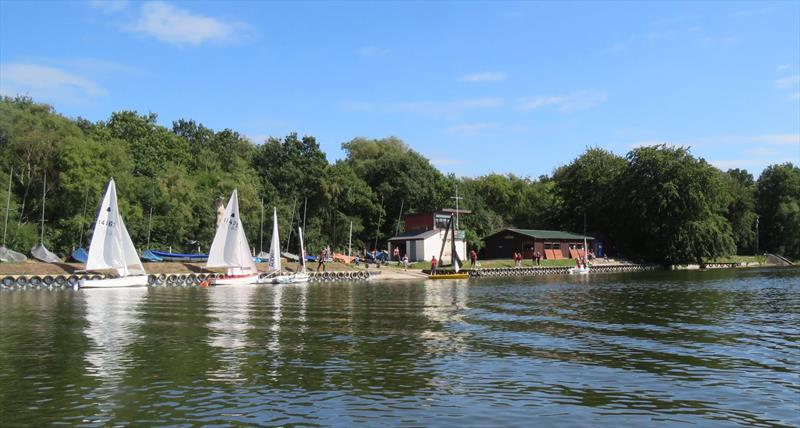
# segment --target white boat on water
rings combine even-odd
[[[206,267],[210,268],[227,267],[226,277],[210,279],[209,285],[258,284],[259,275],[249,247],[240,215],[237,189],[235,189],[225,209],[223,217],[217,228],[209,253]]]
[[[148,278],[120,214],[118,207],[115,183],[112,177],[109,182],[98,212],[97,218],[89,249],[86,265],[86,270],[100,270],[115,269],[120,277],[95,280],[81,280],[79,284],[80,288],[144,287],[148,285]]]

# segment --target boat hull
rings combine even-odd
[[[148,284],[148,276],[144,275],[132,275],[132,276],[113,278],[94,280],[82,280],[78,283],[80,288],[115,288],[138,287],[146,287]]]
[[[305,283],[309,282],[310,276],[306,273],[296,273],[298,274],[285,275],[281,275],[271,278],[270,278],[272,283],[277,284]]]
[[[209,285],[236,285],[255,284],[259,284],[259,273],[254,274],[238,275],[228,275],[224,277],[220,278],[214,278],[208,280]]]
[[[590,268],[578,268],[577,267],[569,269],[568,273],[571,274],[578,275],[582,275],[589,274],[590,272]]]

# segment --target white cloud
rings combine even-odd
[[[784,72],[792,69],[792,65],[790,64],[782,64],[776,67],[776,71],[780,73],[780,72]]]
[[[348,110],[361,111],[391,113],[415,113],[429,116],[440,117],[455,118],[459,116],[467,110],[496,108],[503,105],[503,100],[499,98],[494,98],[488,97],[486,98],[468,99],[445,102],[423,101],[395,102],[372,102],[347,100],[340,103],[340,106]]]
[[[540,96],[523,99],[519,107],[520,111],[529,111],[549,106],[553,106],[560,112],[565,113],[588,109],[596,106],[604,102],[608,97],[606,93],[602,92],[577,92],[572,94],[553,96]]]
[[[800,74],[793,75],[780,78],[775,80],[775,87],[779,89],[789,89],[794,87],[800,85]]]
[[[479,73],[475,73],[464,75],[459,78],[459,81],[466,82],[474,83],[479,82],[489,82],[504,81],[507,77],[506,73],[502,72],[481,72]]]
[[[117,75],[121,74],[132,75],[143,75],[148,73],[144,69],[137,67],[111,61],[89,58],[79,58],[68,60],[54,62],[66,65],[70,68],[92,75]]]
[[[132,31],[147,34],[165,42],[177,45],[199,45],[206,42],[229,42],[235,40],[253,31],[248,25],[240,22],[228,22],[212,17],[195,14],[191,12],[160,1],[142,3],[140,16],[128,29]]]
[[[20,95],[27,95],[37,99],[52,100],[68,100],[73,101],[90,97],[104,96],[108,93],[104,88],[87,78],[52,67],[33,64],[5,64],[0,66],[0,93],[11,96]]]
[[[756,142],[779,145],[796,145],[800,146],[800,134],[767,134],[753,137],[753,141]]]
[[[359,54],[363,57],[371,58],[378,57],[382,57],[388,54],[389,50],[373,46],[364,46],[359,49]]]
[[[129,2],[128,0],[90,0],[89,3],[91,7],[95,8],[107,13],[118,13],[128,8]]]
[[[493,123],[465,123],[459,124],[446,128],[447,133],[464,135],[467,136],[477,136],[482,132],[486,130],[492,129],[497,127],[497,124]]]

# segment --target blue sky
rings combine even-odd
[[[5,95],[26,94],[68,116],[100,120],[119,110],[154,111],[163,125],[188,117],[215,129],[232,128],[258,142],[293,131],[316,136],[331,162],[344,156],[339,145],[355,137],[399,137],[441,169],[464,177],[496,172],[536,177],[572,160],[590,146],[603,147],[623,155],[633,147],[657,143],[691,146],[693,153],[724,169],[738,167],[758,174],[767,164],[790,161],[800,165],[800,2],[740,2],[612,3],[346,2],[70,2],[0,1],[0,91]]]

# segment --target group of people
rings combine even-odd
[[[514,252],[512,257],[515,263],[515,267],[522,267],[524,258],[523,254],[520,252]],[[541,259],[542,257],[540,251],[536,251],[531,255],[531,260],[533,265],[541,265]]]

